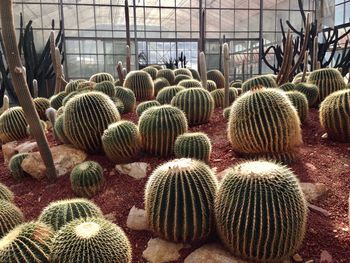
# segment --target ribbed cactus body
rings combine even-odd
[[[197,81],[199,80],[192,79],[188,79],[190,80],[183,80],[178,83],[178,86],[181,86],[187,88],[201,88],[202,86],[201,82]]]
[[[77,90],[75,91],[91,90],[93,90],[96,84],[95,82],[91,81],[86,81],[78,83]]]
[[[6,234],[18,225],[24,222],[24,216],[20,209],[17,206],[10,202],[5,200],[0,200],[0,238],[4,237]]]
[[[56,231],[68,223],[74,220],[74,219],[92,217],[102,217],[103,215],[99,207],[94,204],[86,199],[75,198],[77,199],[58,200],[60,201],[51,202],[46,208],[44,208],[39,217],[38,220],[52,227]]]
[[[65,106],[68,102],[70,100],[78,95],[83,94],[85,94],[90,92],[93,90],[87,89],[81,89],[83,90],[78,90],[70,93],[64,98],[62,102],[62,106]]]
[[[114,83],[114,78],[111,74],[107,73],[98,73],[93,75],[92,75],[89,80],[89,81],[93,82],[98,83],[106,81],[110,81],[110,82]]]
[[[64,112],[64,106],[61,106],[56,112],[56,118],[63,114]]]
[[[241,95],[232,105],[230,115],[228,129],[228,137],[234,150],[251,158],[257,158],[261,157],[283,161],[280,159],[291,158],[287,162],[292,162],[295,157],[295,148],[302,143],[300,124],[300,120],[296,110],[284,92],[277,89],[266,89],[262,88]]]
[[[157,95],[156,99],[159,103],[163,105],[164,104],[170,104],[173,97],[180,91],[185,89],[184,87],[178,86],[169,86],[171,87],[166,87],[160,91]]]
[[[114,97],[112,98],[111,98],[115,105],[118,110],[119,113],[121,114],[125,113],[125,108],[124,104],[119,98],[115,97]]]
[[[155,92],[154,94],[156,97],[159,92],[161,90],[166,87],[170,86],[170,85],[169,81],[165,78],[158,78],[154,80],[154,90]]]
[[[183,74],[180,74],[175,76],[174,84],[177,85],[183,80],[191,80],[192,78],[191,76]]]
[[[18,180],[24,177],[24,172],[21,166],[22,161],[30,154],[27,153],[19,153],[13,156],[12,156],[9,162],[9,169],[14,179]]]
[[[154,84],[152,78],[147,72],[143,71],[139,70],[141,71],[133,71],[129,73],[128,74],[125,79],[124,83],[124,87],[131,89],[134,93],[137,101],[141,101],[153,99],[154,95]]]
[[[252,90],[256,88],[262,87],[267,88],[277,88],[278,86],[275,80],[270,76],[266,75],[261,75],[263,76],[258,76],[247,80],[242,84],[242,88],[243,92],[248,92],[246,91]]]
[[[5,185],[1,183],[0,184],[0,200],[4,200],[9,202],[13,202],[14,200],[14,195],[12,191]]]
[[[301,82],[302,78],[303,72],[301,72],[296,75],[295,76],[293,79],[292,83],[296,85],[303,82]],[[305,77],[305,82],[307,82],[308,77],[310,74],[310,72],[306,72]]]
[[[158,71],[155,67],[151,66],[148,66],[142,69],[142,71],[144,71],[148,73],[152,78],[154,80],[156,79]]]
[[[189,125],[193,126],[209,122],[214,110],[215,104],[214,106],[214,101],[210,93],[202,88],[189,88],[191,89],[186,89],[177,93],[172,100],[170,104],[180,109],[185,112]]]
[[[0,241],[0,262],[15,263],[51,263],[50,258],[52,239],[54,235],[52,229],[48,226],[42,223],[38,222],[28,222],[30,223],[25,223],[18,226],[10,232],[3,238]]]
[[[65,144],[70,144],[70,142],[66,135],[65,136],[64,127],[64,114],[57,117],[55,122],[54,131],[60,142],[64,143]]]
[[[224,99],[225,93],[224,89],[217,89],[211,92],[210,93],[214,100],[215,108],[220,107],[224,107]],[[238,94],[235,88],[229,88],[229,104],[232,104],[234,101],[238,96]]]
[[[278,87],[280,89],[286,92],[295,90],[295,84],[291,83],[287,82],[289,83],[285,83]]]
[[[78,88],[79,83],[85,82],[87,81],[83,79],[79,79],[77,80],[71,81],[67,84],[65,88],[65,92],[67,95],[72,92],[76,91]]]
[[[212,147],[211,142],[209,138],[205,133],[199,132],[193,133],[185,133],[178,136],[175,142],[174,148],[175,158],[190,158],[200,160],[204,162],[208,163],[210,158]]]
[[[211,80],[207,80],[207,89],[209,92],[213,91],[217,89],[216,83],[215,82]]]
[[[175,76],[182,75],[186,75],[190,77],[191,78],[193,78],[192,74],[190,70],[186,68],[177,68],[179,69],[175,69],[174,72]]]
[[[0,140],[4,143],[10,142],[11,141],[23,139],[27,137],[27,130],[26,132],[27,123],[24,114],[23,109],[20,107],[12,107],[1,115],[0,118]]]
[[[120,99],[123,103],[124,107],[124,112],[122,113],[128,113],[133,111],[136,105],[136,99],[135,95],[131,89],[120,87],[116,87],[116,97]]]
[[[223,112],[223,116],[225,119],[229,119],[231,107],[228,107],[224,109]]]
[[[214,202],[217,186],[217,181],[215,176],[209,166],[200,161],[192,159],[176,159],[161,165],[153,171],[147,183],[145,190],[145,208],[151,230],[164,239],[174,242],[191,242],[201,240],[205,240],[211,233],[214,228]]]
[[[292,104],[297,110],[299,118],[302,123],[305,121],[308,116],[309,108],[308,101],[305,95],[302,93],[298,91],[290,91],[286,92],[287,97],[289,98],[292,103]]]
[[[121,228],[111,222],[101,218],[88,218],[86,219],[78,219],[73,221],[62,228],[55,236],[52,242],[52,246],[51,263],[72,263],[74,262],[109,263],[132,263],[132,250],[131,245],[127,237]]]
[[[149,100],[151,101],[146,101],[141,103],[137,106],[136,111],[137,116],[141,116],[142,113],[149,108],[155,106],[160,106],[161,104],[156,100]]]
[[[314,71],[310,73],[307,83],[316,85],[319,89],[319,94],[317,102],[320,103],[324,100],[327,96],[336,91],[341,90],[346,88],[346,85],[343,78],[341,74],[337,69],[329,68],[326,68],[322,69],[314,70]]]
[[[312,84],[302,83],[300,83],[296,85],[295,90],[300,92],[304,94],[306,97],[307,98],[309,107],[310,107],[314,106],[317,101],[318,96],[319,94],[319,90],[317,86]]]
[[[293,172],[286,167],[271,162],[263,161],[240,163],[228,171],[219,188],[215,201],[215,212],[217,229],[221,239],[224,244],[234,255],[258,262],[281,262],[294,254],[301,244],[305,233],[307,214],[307,206],[303,193]]]
[[[185,115],[182,111],[175,107],[168,105],[158,106],[152,107],[145,111],[141,116],[139,120],[139,128],[143,149],[147,152],[151,154],[162,156],[167,156],[173,154],[173,147],[177,136],[186,132],[188,128],[187,121]]]
[[[114,97],[116,92],[115,89],[113,82],[108,81],[104,81],[96,84],[94,89],[96,90],[94,91],[98,91],[102,92],[107,95],[111,98],[113,98]]]
[[[321,104],[320,107],[320,119],[321,125],[327,132],[329,138],[336,141],[345,142],[350,142],[350,88],[330,94]]]
[[[101,136],[104,130],[107,129],[108,125],[117,121],[120,120],[120,115],[112,100],[107,96],[99,92],[92,92],[79,95],[72,99],[66,104],[64,116],[64,133],[71,143],[75,146],[88,152],[94,153],[99,152],[102,150]]]
[[[175,79],[175,75],[173,71],[174,70],[168,69],[162,69],[157,72],[156,78],[163,78],[167,79],[171,86],[172,84],[173,86]]]
[[[224,88],[225,86],[225,79],[223,74],[218,70],[209,70],[207,73],[207,79],[215,82],[218,89]]]
[[[198,71],[194,69],[190,68],[188,68],[191,72],[193,79],[200,81],[201,81],[200,75]]]
[[[240,80],[234,80],[236,81],[231,81],[229,85],[230,87],[237,88],[241,88],[242,86],[242,81]]]
[[[62,105],[63,101],[63,100],[66,96],[67,95],[66,92],[63,91],[59,93],[58,94],[51,97],[50,100],[50,106],[55,109],[58,110],[63,104]]]
[[[46,98],[39,97],[34,99],[33,100],[35,107],[35,108],[38,113],[41,120],[47,120],[46,113],[45,115],[46,110],[50,107],[50,101]]]
[[[136,158],[139,154],[141,149],[141,139],[139,131],[137,126],[133,123],[129,121],[118,121],[118,122],[111,124],[104,132],[102,136],[102,142],[104,151],[107,157],[111,160],[116,163],[126,163],[130,162]]]

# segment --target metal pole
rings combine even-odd
[[[258,71],[259,75],[262,74],[262,61],[264,45],[263,38],[263,0],[260,0],[260,8],[259,25],[259,54],[258,67]]]

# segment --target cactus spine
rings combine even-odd
[[[158,71],[155,67],[151,66],[148,66],[142,69],[142,71],[144,71],[148,73],[152,78],[152,80],[155,80],[157,76]]]
[[[286,92],[287,97],[289,98],[292,103],[292,104],[297,110],[300,120],[302,124],[306,119],[308,115],[309,108],[308,103],[308,101],[305,95],[302,93],[298,91],[288,91],[290,92]]]
[[[51,97],[49,101],[50,102],[50,106],[55,109],[57,110],[58,109],[62,106],[63,100],[66,96],[67,94],[63,91],[59,93],[58,94]]]
[[[23,214],[19,208],[15,205],[5,200],[0,200],[0,238],[4,237],[8,232],[24,221],[24,218]]]
[[[193,78],[192,74],[190,70],[186,68],[177,68],[179,69],[175,69],[174,72],[175,76],[182,75],[186,75],[190,77],[191,78]]]
[[[295,84],[291,83],[287,82],[289,83],[285,83],[278,87],[280,89],[286,92],[290,91],[294,91],[296,86]]]
[[[4,184],[0,183],[0,200],[4,200],[10,202],[14,202],[14,195],[12,191],[6,186]]]
[[[185,88],[201,88],[202,86],[201,82],[197,81],[199,80],[191,79],[185,80],[187,79],[180,81],[178,84],[178,86],[181,86]]]
[[[188,75],[180,74],[175,76],[174,84],[177,85],[183,80],[189,80],[193,79]]]
[[[65,88],[65,92],[67,95],[72,92],[76,91],[78,89],[78,85],[83,82],[85,82],[87,81],[83,79],[79,79],[77,80],[71,81],[67,84]]]
[[[160,91],[164,88],[170,86],[170,84],[168,80],[164,78],[157,78],[154,82],[154,88],[155,92],[154,94],[156,97],[159,92]]]
[[[180,91],[185,89],[184,87],[178,86],[169,86],[171,87],[166,87],[160,91],[157,95],[156,99],[159,103],[163,105],[164,104],[170,104],[173,97]]]
[[[12,107],[0,116],[0,138],[3,143],[5,143],[16,140],[19,140],[27,137],[27,130],[26,132],[27,123],[25,118],[24,113],[21,107]]]
[[[146,72],[139,70],[141,71],[133,71],[129,73],[128,74],[124,82],[124,87],[126,87],[130,89],[134,92],[137,101],[141,101],[153,99],[154,95],[154,84],[152,79],[150,75]]]

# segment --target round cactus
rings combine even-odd
[[[28,222],[30,223],[25,223],[18,226],[11,231],[4,237],[0,241],[0,262],[23,263],[51,263],[50,259],[51,247],[52,241],[54,234],[51,228],[44,224],[39,222]]]
[[[160,91],[157,95],[156,99],[159,103],[163,105],[164,104],[170,104],[173,97],[180,91],[185,89],[184,87],[178,86],[169,86],[171,87],[166,87]]]
[[[167,156],[173,153],[173,147],[177,136],[183,133],[187,132],[188,127],[187,122],[185,115],[182,111],[177,108],[173,107],[169,105],[164,105],[162,106],[158,106],[152,107],[146,110],[141,116],[139,120],[139,129],[141,137],[143,148],[146,152],[157,155],[163,156]]]
[[[285,83],[278,87],[280,89],[286,92],[295,90],[295,84],[291,83],[287,82],[289,83]]]
[[[23,139],[27,137],[27,129],[26,131],[27,123],[24,114],[23,109],[20,107],[12,107],[1,115],[0,118],[0,140],[4,143],[11,142],[9,141],[19,140]]]
[[[224,89],[217,89],[211,92],[210,93],[214,100],[215,108],[220,107],[224,107],[224,101],[225,93]],[[235,88],[229,88],[229,104],[232,104],[234,101],[238,96],[238,94]]]
[[[90,92],[93,90],[87,89],[81,89],[70,93],[64,98],[62,102],[62,106],[65,106],[68,102],[70,100],[78,95],[83,94],[85,94]]]
[[[111,74],[107,73],[99,73],[92,75],[89,80],[90,82],[101,83],[99,82],[109,81],[113,83],[115,82],[114,78]]]
[[[36,111],[37,111],[40,118],[42,120],[46,121],[47,119],[47,117],[45,113],[46,111],[50,106],[50,101],[46,98],[39,97],[34,99],[33,100],[35,107]]]
[[[139,104],[136,109],[137,116],[141,116],[142,113],[149,108],[155,106],[160,106],[161,104],[156,100],[149,100],[151,101],[146,101]]]
[[[151,230],[164,239],[174,242],[190,242],[207,239],[214,228],[214,200],[217,188],[217,181],[215,176],[208,165],[198,160],[182,158],[184,159],[176,159],[161,165],[153,171],[147,183],[145,190],[145,208]]]
[[[85,219],[79,219],[75,220],[63,227],[55,236],[52,242],[52,246],[51,263],[85,262],[101,263],[105,262],[132,263],[132,250],[131,245],[127,237],[121,228],[111,222],[101,218],[87,218]]]
[[[86,90],[90,91],[93,90],[96,84],[95,82],[89,81],[86,81],[78,83],[77,90],[75,91],[81,91]]]
[[[242,85],[242,91],[245,92],[252,90],[256,88],[262,87],[267,88],[277,88],[278,86],[275,80],[270,76],[266,75],[261,75],[263,76],[259,76],[246,80]]]
[[[236,81],[231,81],[229,85],[229,87],[237,88],[241,88],[242,86],[242,81],[240,80],[234,80]]]
[[[155,97],[156,95],[157,97],[158,92],[164,88],[170,86],[170,84],[168,80],[164,78],[157,78],[154,82]]]
[[[216,83],[215,82],[211,80],[207,80],[207,89],[209,92],[213,91],[217,89]]]
[[[62,105],[63,101],[63,100],[66,96],[67,95],[65,91],[58,93],[58,94],[51,97],[50,100],[50,106],[55,109],[58,110],[63,104]]]
[[[23,214],[19,208],[15,205],[12,203],[5,200],[0,200],[0,238],[1,238],[7,234],[7,233],[18,225],[24,222],[24,218]]]
[[[179,74],[181,75],[176,75],[175,77],[174,84],[177,85],[178,85],[180,81],[185,80],[190,80],[192,79],[189,75]]]
[[[192,79],[188,79],[190,80],[183,80],[178,83],[178,85],[186,88],[197,88],[195,87],[201,88],[202,86],[201,82],[197,81],[199,80]]]
[[[295,76],[293,79],[292,83],[296,85],[297,84],[302,83],[301,81],[303,73],[304,72],[301,72],[296,75]],[[310,74],[310,72],[306,72],[305,79],[306,82],[308,78],[308,77]]]
[[[154,80],[156,79],[158,71],[155,67],[151,66],[148,66],[142,69],[142,71],[144,71],[148,73],[152,78]]]
[[[186,68],[177,68],[179,69],[175,69],[174,72],[175,76],[182,75],[186,75],[190,77],[191,78],[193,78],[192,74],[190,70]]]
[[[210,158],[212,147],[211,142],[209,138],[205,133],[199,132],[193,133],[185,133],[178,136],[175,142],[174,148],[175,158],[191,158],[199,160],[208,163]]]
[[[274,159],[283,162],[292,162],[295,158],[295,148],[302,143],[300,124],[300,120],[296,110],[284,92],[277,89],[270,89],[260,88],[246,93],[238,98],[232,105],[230,115],[228,129],[228,137],[234,150],[251,158],[262,158]]]
[[[194,69],[190,68],[188,68],[190,71],[192,75],[193,79],[200,81],[201,81],[200,75],[198,71]]]
[[[124,106],[124,112],[122,113],[128,113],[133,111],[136,105],[136,99],[135,95],[131,89],[120,87],[116,87],[116,97],[119,98],[122,102]]]
[[[95,90],[98,91],[102,92],[107,95],[111,98],[113,98],[114,97],[116,92],[115,89],[113,82],[107,81],[102,81],[104,82],[100,82],[95,85]]]
[[[310,73],[307,83],[316,85],[319,89],[319,94],[317,102],[320,103],[324,100],[327,96],[336,91],[341,90],[346,88],[346,85],[344,80],[341,74],[337,69],[331,68],[326,68],[322,69],[318,69]]]
[[[78,85],[83,82],[85,82],[87,81],[83,79],[79,79],[77,80],[71,81],[67,84],[65,88],[65,92],[67,95],[72,92],[76,91],[78,89]]]
[[[209,70],[207,73],[207,79],[215,82],[218,89],[224,88],[225,86],[225,79],[223,74],[218,70]]]
[[[129,73],[128,74],[125,79],[124,83],[124,87],[131,89],[134,93],[136,97],[136,100],[140,101],[153,99],[154,95],[154,85],[153,81],[151,77],[147,72],[143,71],[139,70],[141,71],[133,71]]]
[[[65,136],[64,127],[64,114],[57,117],[55,122],[54,131],[55,135],[58,137],[59,141],[63,143],[64,144],[70,144],[70,142],[66,135]]]
[[[214,110],[214,101],[210,93],[206,90],[202,88],[189,88],[191,89],[186,89],[177,93],[173,98],[171,102],[171,105],[175,106],[184,111],[186,115],[189,125],[193,126],[209,122]]]
[[[14,179],[18,180],[24,177],[24,172],[21,166],[22,161],[30,154],[27,153],[19,153],[13,156],[12,156],[9,162],[9,169]]]
[[[9,202],[13,202],[14,200],[14,195],[12,191],[6,186],[4,184],[0,183],[0,200],[8,201]]]
[[[229,119],[231,107],[228,107],[224,109],[223,112],[223,116],[225,119]]]
[[[84,199],[75,198],[77,199],[58,200],[58,201],[52,202],[44,209],[40,215],[38,220],[52,227],[56,231],[58,230],[68,223],[74,220],[74,219],[92,217],[102,217],[103,215],[99,207],[94,204],[94,203]]]
[[[40,124],[43,131],[46,132],[47,132],[47,125],[45,121],[41,120],[40,119]],[[26,128],[27,134],[27,135],[33,138],[34,137],[31,133],[30,127],[28,124]]]
[[[102,142],[104,151],[109,159],[116,163],[125,163],[129,162],[133,160],[137,157],[140,152],[141,148],[141,139],[140,134],[136,125],[129,121],[120,121],[110,125],[104,132],[102,136]]]
[[[306,119],[308,115],[309,108],[308,103],[308,101],[305,95],[302,93],[298,91],[289,91],[287,92],[286,93],[287,97],[289,98],[292,103],[292,104],[297,110],[300,120],[302,124]]]
[[[162,69],[157,72],[156,78],[163,78],[167,79],[171,86],[172,84],[173,86],[175,79],[175,75],[173,71],[174,70],[168,69]]]
[[[331,94],[321,103],[320,108],[320,119],[321,125],[327,132],[329,138],[336,141],[345,142],[350,142],[350,114],[349,116],[350,108],[350,89],[346,89]]]
[[[63,128],[64,126],[64,133],[71,143],[78,148],[86,151],[92,153],[100,152],[102,148],[101,140],[101,136],[104,130],[107,129],[108,125],[117,121],[120,120],[120,115],[112,100],[107,96],[99,92],[89,92],[89,93],[78,95],[70,100],[65,106],[64,121]]]
[[[317,86],[312,84],[300,83],[296,85],[295,90],[300,92],[304,94],[307,98],[309,107],[310,107],[314,106],[317,101],[318,96],[319,94],[319,90]]]
[[[70,175],[70,180],[72,188],[75,194],[79,196],[84,197],[90,198],[94,196],[102,189],[104,181],[103,172],[103,168],[96,162],[91,161],[87,161],[82,163],[75,166]]]
[[[301,244],[305,233],[307,214],[307,206],[303,193],[293,172],[286,167],[271,162],[263,161],[255,161],[240,164],[229,170],[219,188],[215,201],[215,214],[218,233],[223,243],[234,255],[258,262],[281,262],[294,254]]]

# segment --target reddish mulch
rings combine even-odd
[[[349,262],[350,254],[350,234],[347,215],[348,207],[348,200],[350,189],[350,144],[343,144],[335,143],[321,137],[324,131],[320,128],[317,109],[311,109],[309,118],[303,126],[303,137],[304,143],[300,148],[300,160],[291,166],[301,181],[310,182],[318,182],[326,184],[329,188],[329,193],[314,204],[325,209],[332,214],[329,218],[313,212],[309,212],[308,229],[304,242],[299,252],[304,260],[314,259],[318,263],[322,249],[326,250],[332,255],[335,262]],[[143,208],[143,197],[144,187],[147,179],[137,181],[125,175],[111,174],[114,165],[103,156],[89,156],[89,159],[97,161],[105,168],[106,184],[105,189],[92,200],[100,206],[105,214],[115,213],[115,222],[123,228],[128,236],[133,246],[133,262],[145,262],[142,258],[142,253],[152,235],[145,231],[131,231],[126,226],[126,220],[130,209],[134,205],[139,208]],[[46,180],[37,181],[28,177],[19,183],[12,179],[6,166],[2,165],[0,169],[0,181],[9,186],[16,196],[15,201],[25,214],[27,220],[35,220],[43,209],[49,202],[60,199],[75,197],[70,187],[69,175],[62,176],[53,184],[49,184]],[[234,153],[226,138],[226,121],[222,115],[222,110],[216,109],[210,123],[191,128],[190,131],[202,131],[207,133],[213,142],[213,152],[211,158],[211,166],[216,167],[218,172],[243,160]],[[143,155],[140,160],[151,164],[150,172],[158,165],[165,161],[165,159]],[[183,262],[184,258],[201,244],[196,244],[190,248],[181,250],[182,257],[178,262]],[[127,114],[122,117],[137,122],[136,114]],[[49,134],[49,140],[52,146],[57,144]],[[0,162],[3,162],[3,156],[0,155]],[[309,164],[317,168],[313,169]]]

